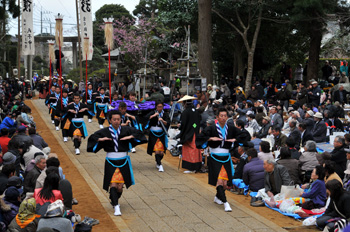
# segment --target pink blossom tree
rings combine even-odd
[[[161,31],[160,27],[157,22],[153,19],[139,18],[138,20],[126,18],[122,18],[121,20],[115,20],[114,25],[114,35],[116,46],[120,48],[122,54],[124,55],[125,61],[129,66],[135,68],[139,68],[144,66],[145,56],[146,46],[147,48],[147,64],[154,67],[156,64],[157,51],[159,47],[159,41],[165,39],[165,34],[160,32]]]

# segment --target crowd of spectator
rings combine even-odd
[[[81,222],[81,217],[72,210],[74,204],[78,203],[73,194],[71,183],[67,180],[61,167],[57,154],[51,152],[50,148],[43,138],[37,133],[35,121],[31,114],[31,108],[23,102],[20,91],[18,91],[16,85],[11,85],[12,82],[3,81],[0,87],[0,107],[2,110],[1,114],[0,135],[0,231],[9,231],[14,232],[23,231],[60,231],[65,232],[73,231],[72,223],[80,222],[78,228],[86,226],[90,227],[99,221],[88,217]]]

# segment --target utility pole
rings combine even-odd
[[[43,16],[42,5],[41,8],[41,38],[43,35]],[[40,42],[41,52],[41,56],[42,60],[44,59],[43,52],[44,48],[43,46],[43,42]],[[43,76],[43,61],[41,64],[41,73]]]
[[[79,46],[78,53],[79,60],[80,72],[80,81],[81,81],[83,77],[82,70],[82,62],[81,45],[80,28],[79,23],[80,23],[79,19],[78,4],[78,0],[76,0],[76,11],[77,23],[78,39],[78,48]]]
[[[20,40],[21,39],[20,32],[21,18],[20,20],[21,16],[21,12],[18,17],[18,37],[17,54],[18,62],[17,66],[18,64],[17,70],[18,68],[18,76],[17,76],[19,80],[21,73],[21,65],[20,67],[21,61],[20,63],[21,59]],[[18,0],[18,5],[20,8],[20,0]]]
[[[189,86],[190,70],[190,45],[191,47],[190,42],[190,25],[188,25],[188,29],[187,31],[185,27],[186,32],[188,41],[187,42],[187,79],[186,83],[187,87],[187,96],[189,93]]]
[[[41,35],[42,37],[43,29],[43,17],[42,19],[43,15],[42,8],[41,6]]]

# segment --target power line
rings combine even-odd
[[[62,4],[61,0],[59,0],[59,1],[61,5],[65,10],[68,14],[68,17],[72,18],[71,14],[69,12],[65,7],[64,4]]]

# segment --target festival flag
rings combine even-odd
[[[32,0],[22,0],[22,5],[21,9],[22,21],[21,19],[22,25],[22,55],[35,55],[34,33],[33,30],[33,5]]]
[[[60,15],[59,12],[57,16],[55,16],[56,23],[55,28],[55,36],[56,44],[58,44],[59,48],[59,81],[60,79],[59,84],[61,91],[60,95],[61,97],[61,109],[62,107],[62,82],[62,63],[61,50],[63,43],[63,22],[62,24],[63,19],[63,15]]]
[[[109,73],[109,93],[110,103],[112,102],[111,93],[111,67],[110,54],[110,50],[114,48],[114,41],[113,24],[114,18],[110,17],[112,18],[103,18],[105,25],[104,31],[105,33],[105,45],[107,45],[108,49],[108,55]]]
[[[79,0],[80,12],[80,22],[81,38],[89,38],[89,50],[87,58],[87,60],[92,60],[93,52],[93,30],[91,4],[91,0]],[[82,60],[86,60],[86,56],[83,52]],[[86,47],[82,48],[85,49],[85,48]]]
[[[49,84],[49,88],[51,88],[52,76],[53,75],[52,70],[52,61],[55,60],[55,54],[54,47],[55,41],[53,40],[48,40],[49,48],[49,69],[50,77]]]

